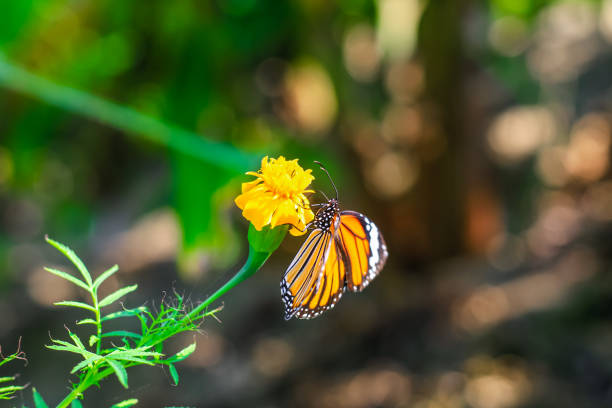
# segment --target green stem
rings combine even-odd
[[[183,321],[196,320],[207,307],[237,285],[251,276],[263,265],[278,246],[282,240],[287,230],[287,228],[277,230],[272,232],[268,229],[263,232],[256,232],[251,228],[249,234],[249,254],[245,263],[239,271],[226,283],[211,295],[204,301],[181,319]],[[113,370],[104,370],[98,373],[95,366],[76,387],[58,404],[57,408],[65,408],[69,406],[73,400],[77,398],[81,395],[92,385],[97,383],[102,379],[113,373]],[[96,320],[98,327],[98,336],[100,337],[101,326],[97,299],[97,295],[92,294],[93,301],[96,308]],[[164,341],[173,334],[169,334],[160,338],[149,344],[152,347]],[[256,251],[253,246],[254,242],[257,248],[267,250],[268,252]],[[98,341],[98,354],[100,353],[99,349],[100,343]]]
[[[199,305],[186,315],[182,320],[190,320],[194,319],[212,303],[237,285],[245,280],[256,272],[265,262],[269,257],[272,254],[268,252],[257,252],[250,247],[248,258],[243,266],[231,279]]]
[[[97,340],[96,353],[100,355],[101,347],[101,334],[102,330],[101,323],[101,316],[100,309],[98,305],[97,293],[97,289],[93,289],[91,293],[92,297],[93,305],[96,310],[95,309],[95,313],[97,332]]]
[[[47,103],[81,115],[128,133],[168,147],[187,155],[229,170],[242,173],[255,165],[259,156],[243,152],[227,144],[205,139],[201,135],[173,126],[124,106],[119,105],[85,92],[70,87],[57,84],[40,76],[33,74],[22,68],[9,62],[0,53],[0,86],[38,99]]]
[[[237,285],[251,276],[264,264],[271,254],[267,252],[257,252],[250,247],[248,257],[245,263],[242,267],[231,279],[183,318],[182,320],[187,320],[194,319],[212,303]],[[65,408],[69,406],[73,400],[77,398],[90,387],[89,381],[93,371],[90,371],[79,385],[70,392],[57,406],[57,408]],[[108,373],[98,373],[97,381],[111,374],[113,370],[108,370]],[[166,339],[164,337],[160,342]]]
[[[64,408],[69,407],[73,400],[77,399],[85,390],[91,386],[88,382],[92,372],[88,372],[88,373],[81,383],[75,388],[58,404],[56,408]]]

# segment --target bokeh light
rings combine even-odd
[[[377,74],[379,69],[381,56],[377,47],[374,29],[370,26],[365,24],[361,24],[353,27],[348,31],[345,37],[343,50],[344,62],[349,73],[355,80],[366,82],[371,82]]]
[[[544,106],[525,106],[523,107],[511,108],[496,118],[489,129],[488,138],[489,145],[496,158],[503,162],[514,163],[533,153],[544,144],[552,141],[556,134],[556,121],[552,112]]]
[[[295,123],[299,129],[312,134],[320,134],[328,130],[333,123],[337,112],[337,103],[334,88],[329,76],[321,65],[314,63],[303,63],[291,68],[287,75],[285,83],[285,94],[288,111],[287,113],[291,123]]]
[[[72,365],[43,346],[69,329],[88,338],[88,328],[74,323],[83,317],[52,305],[59,300],[86,300],[83,293],[43,270],[43,265],[77,273],[43,243],[45,234],[74,248],[95,275],[118,263],[120,271],[100,288],[101,297],[127,284],[138,284],[138,291],[123,299],[125,308],[145,305],[154,311],[180,293],[190,309],[223,284],[247,256],[246,224],[233,203],[247,172],[266,155],[296,158],[316,176],[310,201],[320,204],[335,191],[313,160],[323,162],[337,186],[342,209],[362,212],[378,226],[390,251],[384,271],[361,293],[345,293],[338,305],[312,321],[283,321],[278,280],[305,238],[287,238],[262,269],[214,304],[223,308],[199,327],[200,334],[174,338],[163,353],[173,353],[196,341],[195,354],[176,365],[181,381],[175,388],[168,370],[130,371],[129,390],[110,380],[82,403],[93,408],[112,406],[122,396],[140,398],[142,406],[428,408],[610,407],[612,391],[610,240],[612,233],[612,117],[610,63],[612,52],[612,0],[494,0],[479,2],[404,0],[152,2],[4,1],[0,37],[0,339],[3,352],[22,337],[29,366],[9,368],[42,392],[50,404],[63,399]],[[28,389],[14,405],[32,406]]]

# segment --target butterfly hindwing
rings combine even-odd
[[[341,243],[348,260],[347,265],[347,273],[346,282],[348,289],[354,292],[360,292],[376,277],[384,265],[387,258],[388,254],[385,242],[376,225],[364,215],[353,211],[342,211],[340,215],[340,224],[338,228],[337,235]]]

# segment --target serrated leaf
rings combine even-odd
[[[118,265],[114,265],[99,276],[96,279],[93,284],[93,288],[96,290],[104,281],[118,271],[119,269]]]
[[[53,345],[45,345],[45,347],[52,350],[61,351],[71,351],[70,349],[65,346]]]
[[[47,404],[46,403],[42,397],[35,388],[32,389],[33,393],[33,397],[34,403],[36,408],[48,408]]]
[[[145,312],[148,310],[146,307],[142,306],[138,308],[124,310],[112,313],[109,314],[101,318],[101,321],[105,321],[123,317],[139,316],[141,312]]]
[[[89,344],[90,348],[92,346],[99,340],[97,336],[95,335],[91,335],[89,339]]]
[[[76,322],[77,325],[88,324],[96,325],[97,327],[97,322],[94,320],[90,318],[85,318],[87,319],[83,319]]]
[[[121,356],[115,357],[114,355],[113,359],[120,361],[128,361],[146,365],[154,366],[155,362],[141,358],[129,356]]]
[[[66,351],[81,355],[85,358],[90,358],[98,355],[83,349],[81,349],[69,343],[63,342],[58,341],[60,340],[52,340],[61,345],[46,345],[45,347],[53,350],[62,351]]]
[[[196,343],[191,344],[180,351],[173,356],[168,359],[166,360],[175,363],[173,362],[178,362],[184,360],[196,350]]]
[[[70,343],[62,340],[52,338],[51,340],[55,343],[65,346],[71,347],[75,347]]]
[[[111,408],[127,408],[132,406],[138,403],[138,400],[136,399],[129,399],[113,405]]]
[[[126,371],[123,365],[117,361],[114,360],[109,358],[105,358],[105,360],[113,370],[122,386],[127,389],[128,387],[128,376]]]
[[[91,276],[88,271],[84,264],[76,254],[71,249],[64,245],[46,236],[45,238],[47,242],[53,246],[65,255],[77,268],[87,283],[88,285],[92,286],[92,281]]]
[[[168,364],[170,374],[174,382],[174,385],[178,385],[179,381],[179,376],[177,371],[174,365],[172,364]]]
[[[59,306],[67,306],[80,308],[88,310],[96,313],[96,309],[92,306],[88,304],[80,302],[74,301],[60,301],[58,302],[54,302],[54,305]]]
[[[68,330],[69,335],[72,339],[75,344],[75,346],[82,350],[85,350],[86,352],[86,349],[79,337],[75,334],[71,332]]]
[[[70,373],[73,374],[85,367],[90,365],[91,364],[104,358],[105,357],[103,357],[99,355],[94,356],[86,359],[80,362],[71,369]]]
[[[115,331],[109,332],[102,334],[102,337],[127,337],[139,339],[142,338],[142,335],[132,332],[120,330],[121,331]]]
[[[89,286],[84,282],[77,278],[65,272],[51,268],[47,267],[44,267],[44,270],[55,275],[64,279],[88,291],[90,290]]]
[[[116,349],[110,353],[107,357],[117,358],[132,357],[153,357],[158,358],[163,356],[163,354],[151,351],[147,351],[150,347],[142,347],[138,348],[125,350],[120,350]]]
[[[139,285],[135,284],[130,286],[124,287],[114,292],[106,297],[101,301],[99,303],[99,308],[104,307],[109,305],[115,302],[115,301],[131,292],[135,291]]]
[[[83,407],[79,400],[75,399],[76,400],[73,400],[71,404],[71,408],[83,408]]]

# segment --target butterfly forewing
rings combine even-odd
[[[292,262],[286,272],[281,282],[281,295],[285,305],[285,318],[289,319],[293,316],[301,317],[309,313],[308,306],[312,297],[316,292],[320,286],[322,271],[332,240],[332,235],[330,231],[326,231],[319,229],[315,229],[309,236]]]
[[[322,271],[318,285],[306,304],[296,312],[296,316],[300,318],[313,318],[325,311],[333,308],[340,298],[345,289],[345,273],[346,269],[341,247],[338,241],[334,240],[330,247],[324,267]]]

